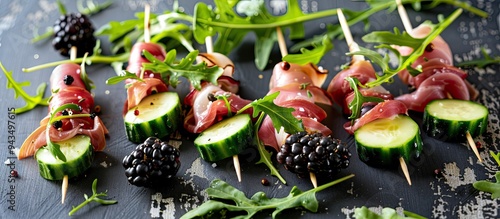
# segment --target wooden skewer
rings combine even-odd
[[[145,9],[144,26],[144,42],[148,43],[149,41],[150,43],[150,37],[151,39],[150,32],[150,21],[150,8],[149,4],[145,4]]]
[[[350,52],[356,52],[360,50],[358,45],[354,40],[350,30],[349,25],[348,25],[345,17],[341,9],[339,8],[338,7],[337,12],[337,13],[340,25],[341,23],[341,28],[344,34],[344,36]],[[360,55],[355,55],[351,58],[353,62],[365,60],[364,56]]]
[[[68,175],[64,175],[62,182],[61,193],[61,204],[64,204],[66,195],[67,193],[68,187],[68,183],[69,179]],[[73,46],[70,49],[70,60],[75,60],[77,57],[77,47]]]
[[[343,14],[342,10],[339,8],[337,11],[339,22],[341,25],[346,41],[349,46],[350,53],[351,52],[359,51],[359,46],[354,41],[348,25],[344,15]],[[411,185],[411,181],[408,169],[404,159],[400,156],[400,165],[405,176],[409,184],[410,185]],[[353,57],[353,61],[360,61],[364,60],[364,57],[360,55],[356,55],[354,56]]]
[[[407,33],[411,33],[413,29],[413,28],[410,21],[407,13],[403,5],[402,4],[401,0],[396,0],[397,8],[398,8],[398,12],[403,23],[403,25]]]
[[[233,155],[233,162],[236,174],[239,182],[241,182],[241,168],[238,155],[236,154],[237,155]],[[207,36],[205,39],[206,51],[208,53],[212,53],[214,52],[212,38],[211,36]]]
[[[398,8],[398,12],[405,28],[406,32],[410,33],[413,29],[411,23],[404,7],[401,2],[401,0],[396,0],[396,1]],[[466,133],[466,137],[469,144],[471,148],[477,157],[480,162],[482,162],[482,158],[480,156],[476,145],[469,132],[468,130]],[[446,93],[447,98],[449,99],[453,99],[453,98],[450,93]]]
[[[277,28],[276,26],[276,31],[278,43],[281,55],[284,57],[289,54],[288,53],[288,52],[285,39],[281,28],[278,26]],[[317,188],[317,179],[315,174],[316,173],[310,172],[310,180],[314,188]]]
[[[480,163],[481,161],[482,163],[482,158],[480,156],[479,152],[475,143],[469,131],[466,131],[466,138],[471,148],[477,157]]]

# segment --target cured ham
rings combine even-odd
[[[49,112],[56,108],[65,104],[77,104],[80,110],[74,110],[66,109],[60,112],[56,112],[55,116],[64,115],[90,114],[87,116],[70,118],[61,120],[57,128],[53,125],[47,128],[49,116],[45,117],[40,123],[40,126],[28,136],[21,146],[17,155],[19,160],[28,157],[33,156],[37,149],[47,144],[46,133],[48,129],[49,135],[51,141],[56,142],[66,140],[80,134],[86,135],[90,137],[92,146],[95,151],[102,151],[106,145],[105,136],[109,132],[98,116],[92,113],[94,106],[94,99],[90,92],[86,89],[85,84],[80,76],[80,66],[75,64],[64,64],[55,68],[52,73],[50,80],[53,93],[49,103]]]
[[[138,42],[134,44],[134,45],[130,53],[128,65],[126,69],[128,71],[134,73],[141,78],[141,72],[143,68],[143,63],[150,63],[144,55],[144,51],[148,52],[152,55],[159,60],[164,60],[166,56],[166,52],[164,48],[160,45],[155,43],[145,42]],[[148,70],[143,73],[142,78],[153,78],[162,79],[160,74],[152,72]],[[129,84],[134,80],[129,79],[124,83]],[[167,81],[163,79],[162,80]]]
[[[373,106],[373,108],[369,110],[365,113],[359,118],[358,118],[353,122],[349,121],[344,124],[344,128],[349,134],[353,134],[359,128],[375,120],[383,118],[391,118],[401,114],[407,114],[408,109],[404,103],[400,101],[394,100],[385,100],[385,101],[377,104]]]
[[[275,104],[282,107],[293,108],[294,110],[292,113],[297,119],[302,120],[305,130],[312,133],[319,132],[326,136],[333,132],[320,122],[326,118],[327,114],[321,107],[317,105],[319,103],[327,105],[332,105],[330,98],[318,85],[324,83],[320,80],[314,80],[308,75],[312,72],[316,75],[318,71],[309,71],[306,69],[318,69],[310,64],[304,67],[286,62],[282,62],[277,64],[273,70],[273,74],[271,78],[269,94],[279,91],[279,95],[274,101]],[[263,121],[259,130],[258,134],[263,144],[272,147],[278,151],[280,146],[289,134],[281,130],[276,130],[270,118],[266,117]]]
[[[376,79],[375,71],[373,67],[369,61],[362,60],[358,60],[351,63],[347,68],[336,74],[328,86],[327,92],[331,97],[333,101],[341,106],[342,110],[345,115],[351,115],[351,110],[347,107],[353,98],[346,98],[352,95],[353,90],[349,84],[350,83],[344,79],[348,77],[356,78],[361,84],[365,84],[370,81]],[[381,86],[379,86],[372,88],[357,88],[366,96],[372,96],[379,97],[383,99],[393,99],[393,97],[386,89]]]
[[[242,98],[231,91],[237,90],[238,82],[232,78],[227,76],[221,76],[218,81],[218,86],[207,82],[203,82],[200,90],[192,89],[189,94],[185,97],[184,102],[185,105],[191,107],[186,116],[184,122],[184,128],[191,133],[200,133],[215,123],[227,117],[229,112],[231,113],[235,113],[243,107],[249,104],[251,101]],[[226,104],[227,101],[215,98],[220,95],[225,96],[229,104],[229,108]],[[251,108],[244,113],[253,113]]]
[[[430,44],[426,46],[425,52],[412,64],[412,68],[418,68],[422,70],[417,76],[411,76],[407,70],[402,71],[398,73],[399,78],[404,82],[416,90],[411,93],[402,95],[396,99],[404,102],[411,111],[423,112],[425,107],[431,100],[448,98],[452,97],[458,99],[470,100],[477,98],[478,92],[470,83],[466,81],[467,73],[460,69],[453,66],[453,59],[451,51],[447,43],[438,35]],[[422,38],[428,35],[432,29],[423,23],[408,34],[415,38]],[[394,47],[403,55],[407,55],[412,52],[411,48],[405,47]]]

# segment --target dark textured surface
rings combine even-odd
[[[102,107],[102,119],[110,131],[106,150],[96,154],[94,164],[83,177],[70,180],[66,204],[60,204],[60,194],[61,182],[45,180],[39,176],[36,160],[30,158],[22,160],[11,159],[20,176],[13,181],[9,177],[10,165],[0,164],[0,218],[65,218],[73,206],[83,202],[83,193],[90,194],[92,180],[98,179],[98,191],[108,190],[109,198],[118,200],[118,205],[100,206],[94,203],[80,210],[74,217],[79,218],[147,218],[151,217],[178,218],[188,210],[200,205],[207,198],[203,191],[213,179],[219,178],[230,183],[250,196],[259,191],[265,191],[269,197],[285,197],[294,185],[303,190],[313,188],[308,179],[301,179],[279,167],[289,185],[284,185],[270,175],[264,165],[254,165],[258,155],[256,149],[250,148],[240,155],[243,182],[238,183],[230,159],[212,165],[202,160],[193,146],[193,136],[182,132],[181,159],[182,164],[177,176],[161,189],[146,189],[129,185],[125,177],[121,161],[136,145],[126,140],[121,112],[127,94],[121,85],[108,86],[104,81],[115,74],[111,67],[103,65],[87,66],[90,78],[96,83],[95,102]],[[290,218],[350,218],[355,207],[366,206],[375,208],[388,207],[408,210],[431,218],[499,218],[498,200],[492,200],[490,195],[478,192],[472,186],[473,181],[492,178],[498,167],[489,155],[488,150],[498,151],[499,122],[498,118],[500,77],[497,73],[500,69],[498,65],[481,69],[469,69],[469,80],[481,93],[478,101],[486,105],[490,110],[489,126],[486,134],[476,140],[489,149],[480,151],[484,162],[479,164],[473,153],[465,144],[447,143],[423,136],[424,146],[422,159],[412,161],[409,165],[413,185],[409,186],[399,169],[383,169],[370,167],[358,160],[352,137],[341,128],[346,119],[340,115],[339,107],[326,108],[329,116],[325,122],[334,132],[334,136],[346,142],[353,154],[350,167],[342,172],[339,177],[354,173],[354,178],[317,194],[319,208],[316,214],[293,209],[284,213]],[[49,82],[50,68],[31,73],[22,73],[21,68],[58,60],[64,59],[52,49],[49,41],[31,44],[30,40],[34,29],[38,27],[40,32],[53,23],[59,16],[55,3],[51,1],[0,0],[0,60],[17,81],[29,80],[32,86],[24,87],[27,93],[34,94],[38,83]],[[492,54],[499,55],[499,2],[487,0],[474,4],[490,13],[490,18],[482,19],[465,12],[441,35],[452,47],[455,62],[479,58],[480,47],[486,47]],[[264,72],[258,72],[253,63],[253,36],[251,33],[242,45],[229,55],[236,64],[235,77],[241,81],[240,95],[248,99],[255,99],[266,95],[272,67],[281,58],[277,45],[271,55],[271,61]],[[14,91],[5,89],[6,77],[0,73],[0,82],[3,90],[0,94],[1,109],[0,118],[0,159],[2,163],[10,158],[8,144],[8,108],[22,106],[22,101],[14,99]],[[91,17],[95,26],[99,27],[112,20],[123,20],[133,18],[135,12],[142,11],[143,5],[134,1],[124,1],[113,5],[110,9]],[[12,120],[15,124],[15,146],[19,147],[27,136],[37,127],[40,120],[47,115],[47,107],[38,107],[32,111],[17,116]],[[333,50],[325,56],[319,64],[330,71],[328,82],[350,58],[343,55],[348,50],[344,41],[335,40]],[[394,26],[403,29],[396,11],[389,14],[382,11],[369,19],[372,23],[371,30],[391,30]],[[309,11],[317,8],[347,7],[357,10],[366,6],[363,2],[336,1],[301,1],[302,5],[307,6]],[[432,11],[420,12],[408,11],[414,26],[426,19],[436,20],[436,13],[448,14],[455,8],[444,5]],[[308,36],[324,33],[324,23],[337,23],[337,18],[333,17],[306,23]],[[149,1],[155,14],[172,7],[171,1]],[[407,88],[397,81],[386,87],[395,95],[406,92]],[[360,37],[365,34],[362,24],[351,27],[356,40],[362,44]],[[194,1],[180,1],[187,13],[192,14]],[[175,89],[183,96],[187,91],[187,83]],[[435,177],[434,169],[442,169],[444,177]],[[67,10],[76,10],[74,3],[67,1]],[[421,124],[421,114],[413,113],[412,117]],[[104,51],[109,50],[109,43],[102,37]],[[263,177],[271,182],[270,186],[260,185]],[[265,212],[258,217],[268,217],[271,212]]]

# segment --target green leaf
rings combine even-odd
[[[84,194],[85,201],[81,203],[81,204],[77,206],[72,208],[68,215],[71,216],[79,210],[91,202],[96,202],[102,205],[108,205],[115,204],[118,202],[115,200],[107,200],[99,198],[99,197],[103,196],[107,196],[107,191],[99,193],[97,193],[97,178],[93,180],[92,187],[92,196],[90,197],[89,198],[87,194]]]
[[[391,208],[385,207],[382,209],[381,214],[378,214],[370,210],[365,206],[358,208],[355,209],[354,218],[359,219],[425,219],[425,217],[419,215],[411,212],[406,211],[404,212],[406,216],[402,216],[398,214],[396,210]]]
[[[324,55],[333,48],[333,44],[331,42],[328,38],[328,37],[324,36],[320,46],[316,44],[315,43],[314,48],[315,49],[309,50],[305,48],[300,48],[301,54],[290,54],[283,57],[283,61],[286,61],[291,63],[295,63],[301,65],[305,65],[309,63],[318,64],[321,60]]]
[[[481,48],[481,52],[484,58],[475,60],[465,61],[457,64],[457,66],[461,67],[465,67],[476,66],[480,68],[483,68],[489,65],[495,64],[499,64],[500,62],[500,56],[491,57],[488,53],[485,48]]]
[[[500,152],[496,153],[496,154],[492,151],[490,150],[489,152],[492,157],[493,157],[497,164],[498,165],[500,166]]]
[[[144,81],[134,73],[132,73],[128,71],[124,71],[123,70],[124,74],[112,77],[106,80],[106,84],[111,85],[117,84],[123,81],[128,79],[132,79],[142,81]]]
[[[353,89],[354,93],[354,97],[352,101],[348,104],[348,107],[352,112],[348,119],[354,120],[360,117],[361,111],[363,104],[363,103],[372,102],[382,102],[383,100],[382,98],[367,96],[367,97],[362,95],[358,88],[361,84],[357,78],[349,77],[345,78],[345,80],[349,82],[350,87]]]
[[[394,33],[390,33],[386,31],[375,31],[364,36],[363,39],[366,42],[380,44],[375,48],[383,48],[388,49],[396,55],[399,61],[397,68],[393,68],[388,64],[389,60],[387,54],[383,57],[380,55],[377,56],[373,51],[369,51],[369,49],[363,48],[356,52],[348,53],[350,55],[361,55],[366,56],[372,59],[372,61],[380,66],[382,70],[383,75],[377,75],[377,79],[366,84],[366,86],[371,87],[377,86],[387,82],[391,82],[394,75],[405,69],[411,68],[411,64],[416,60],[424,53],[427,46],[433,39],[439,35],[462,13],[462,9],[457,9],[448,17],[439,23],[437,24],[433,24],[427,21],[426,24],[431,28],[431,32],[424,38],[420,39],[415,39],[405,33],[401,33],[396,28]],[[406,56],[402,56],[396,50],[392,48],[393,45],[413,47],[412,53]],[[412,69],[412,73],[419,72]]]
[[[477,181],[473,183],[473,187],[477,189],[478,190],[489,193],[491,193],[491,197],[494,199],[500,198],[500,171],[497,171],[495,175],[496,183],[485,180],[483,180]]]
[[[176,60],[177,50],[170,50],[167,54],[164,61],[159,60],[145,50],[144,54],[151,63],[144,63],[143,66],[145,70],[150,70],[156,73],[160,73],[163,78],[169,78],[168,83],[175,88],[179,83],[179,77],[183,77],[187,78],[195,89],[201,89],[201,81],[207,81],[217,85],[217,80],[223,73],[223,69],[217,66],[212,67],[208,67],[204,61],[195,65],[196,58],[198,54],[197,50],[192,51],[184,58],[178,61]]]
[[[2,63],[0,61],[0,67],[7,79],[7,83],[6,85],[7,89],[13,89],[15,93],[14,94],[14,98],[17,99],[20,95],[26,103],[24,107],[16,108],[14,111],[16,114],[20,114],[29,111],[33,109],[37,106],[40,105],[44,106],[48,106],[48,102],[49,98],[44,98],[44,93],[46,89],[47,83],[42,83],[38,86],[37,91],[35,96],[31,96],[24,91],[23,87],[31,85],[29,81],[20,82],[16,82],[12,76],[12,72],[6,70]]]
[[[257,143],[257,148],[260,157],[256,164],[264,164],[269,168],[271,176],[275,176],[284,184],[286,184],[286,180],[282,177],[277,168],[274,166],[271,158],[272,154],[270,151],[266,150],[265,146],[260,139],[258,133],[259,130],[262,122],[266,115],[262,113],[258,118],[255,124],[254,129],[255,138]]]
[[[275,92],[264,97],[260,99],[253,101],[251,104],[254,110],[253,115],[255,118],[261,111],[268,115],[271,119],[274,126],[276,130],[280,130],[283,126],[285,132],[290,133],[296,133],[304,130],[302,122],[293,116],[292,112],[296,109],[283,107],[278,106],[273,102],[279,94],[279,92]]]
[[[318,209],[318,202],[316,198],[316,193],[353,177],[355,175],[350,175],[309,190],[304,192],[299,190],[295,185],[291,190],[288,196],[283,198],[270,198],[263,192],[256,192],[251,198],[247,198],[243,192],[233,187],[224,181],[217,179],[211,182],[210,187],[206,189],[206,192],[210,199],[210,200],[206,202],[182,216],[181,219],[196,218],[212,214],[214,212],[219,212],[228,211],[242,213],[236,218],[251,218],[259,212],[266,210],[273,210],[272,217],[277,218],[279,213],[288,209],[303,208],[312,212],[316,212]]]
[[[255,45],[255,58],[257,67],[262,70],[268,62],[268,58],[273,46],[277,41],[277,37],[269,37],[274,33],[277,27],[290,30],[289,37],[291,39],[303,38],[305,34],[303,23],[310,20],[331,16],[336,14],[336,10],[332,9],[309,14],[304,14],[301,10],[299,3],[293,0],[287,0],[288,8],[285,14],[278,16],[273,16],[260,1],[230,1],[216,0],[214,9],[204,3],[196,3],[193,21],[194,30],[193,35],[197,42],[203,43],[207,36],[217,36],[214,46],[215,51],[223,54],[227,54],[234,50],[248,33],[253,32],[256,36],[258,42]],[[262,4],[259,6],[252,5],[252,10],[247,15],[241,16],[233,10],[234,7],[238,8],[239,4],[258,4]]]

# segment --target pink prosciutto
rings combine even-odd
[[[352,63],[348,68],[343,70],[336,75],[335,76],[330,83],[327,89],[327,92],[331,97],[335,103],[339,104],[342,108],[344,114],[348,115],[352,114],[348,106],[352,99],[348,97],[353,95],[353,90],[350,85],[348,81],[345,80],[345,78],[350,77],[358,79],[361,84],[365,84],[370,81],[376,79],[375,71],[373,67],[369,61],[359,60]],[[378,97],[385,99],[391,99],[394,97],[386,90],[381,85],[376,87],[367,89],[363,88],[359,88],[363,95],[367,96],[366,95]]]
[[[54,126],[48,124],[49,116],[47,116],[40,122],[40,126],[31,133],[23,143],[20,148],[17,155],[19,160],[28,157],[33,156],[37,149],[47,144],[47,129],[51,141],[57,142],[69,139],[80,134],[86,135],[90,137],[92,146],[95,151],[100,151],[104,149],[106,145],[105,137],[109,132],[98,116],[91,117],[89,116],[72,118],[61,120],[62,124],[57,130]],[[94,107],[94,100],[92,95],[86,88],[79,76],[80,73],[78,65],[69,64],[65,64],[55,68],[51,77],[51,87],[54,92],[49,103],[49,112],[56,108],[66,104],[75,104],[79,106],[79,110],[73,110],[67,109],[68,113],[75,115],[80,114],[90,114]],[[74,79],[73,83],[61,83],[68,74]],[[63,114],[57,111],[56,116]]]
[[[313,79],[309,75],[308,70],[313,75],[317,75],[316,67],[312,65],[303,66],[282,62],[277,64],[273,70],[273,74],[271,77],[269,94],[277,92],[280,92],[278,96],[274,101],[275,104],[282,107],[293,108],[292,115],[302,121],[305,130],[309,132],[320,132],[327,136],[333,132],[320,122],[326,118],[326,112],[316,103],[321,103],[327,105],[331,105],[332,103],[329,96],[316,84],[322,84],[320,77]],[[259,137],[264,145],[272,147],[278,151],[280,146],[288,134],[281,130],[276,130],[270,118],[266,117],[263,121],[258,132]]]
[[[127,99],[125,103],[123,111],[123,116],[131,109],[136,106],[146,97],[152,94],[156,93],[165,92],[169,90],[165,83],[161,80],[156,78],[146,78],[141,81],[133,81],[127,89]]]
[[[222,120],[228,116],[228,112],[235,113],[243,107],[249,104],[251,101],[242,98],[234,93],[225,91],[219,86],[209,83],[202,83],[202,88],[199,90],[194,89],[184,98],[184,104],[191,107],[184,120],[184,128],[191,133],[200,133],[215,123]],[[224,100],[217,100],[211,99],[212,94],[214,96],[222,95],[226,96],[228,102],[230,107],[228,108]],[[244,113],[252,113],[251,108]]]
[[[411,93],[402,95],[394,98],[402,102],[411,110],[419,112],[423,112],[426,105],[431,101],[437,99],[443,99],[450,98],[457,99],[470,100],[470,96],[469,92],[468,87],[464,80],[456,74],[452,73],[442,73],[438,74],[434,74],[421,83],[418,89]]]
[[[156,58],[161,61],[165,60],[166,52],[164,48],[160,45],[155,43],[143,42],[135,43],[131,51],[128,64],[126,70],[135,74],[140,77],[141,72],[143,67],[143,63],[150,63],[143,54],[144,50],[149,52]],[[143,78],[154,78],[161,79],[161,75],[157,73],[154,73],[148,70],[144,72]],[[126,84],[130,83],[134,81],[129,79],[125,82]]]
[[[344,124],[344,128],[349,134],[353,134],[359,128],[375,120],[383,118],[391,118],[397,115],[403,114],[407,114],[408,109],[404,103],[400,101],[394,100],[385,100],[385,101],[377,104],[370,110],[360,117],[353,122],[349,121]]]

